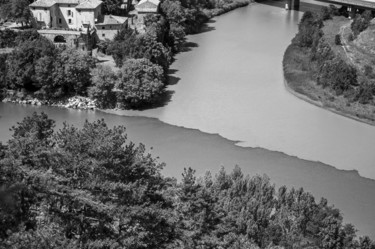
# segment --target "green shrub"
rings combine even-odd
[[[335,37],[335,44],[338,45],[342,45],[341,42],[341,38],[340,34],[336,34]]]

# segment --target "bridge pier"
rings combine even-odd
[[[287,0],[287,3],[289,7],[289,10],[299,10],[300,4],[300,0]]]
[[[357,8],[353,6],[349,5],[347,8],[348,14],[349,14],[349,18],[355,18],[356,15],[358,11],[358,8]]]

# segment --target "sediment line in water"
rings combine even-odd
[[[137,118],[142,119],[154,120],[168,126],[175,127],[194,132],[200,133],[204,135],[212,136],[225,141],[229,143],[238,148],[244,149],[255,150],[262,150],[266,152],[279,154],[283,156],[292,158],[306,162],[320,164],[325,167],[330,168],[342,172],[346,174],[353,174],[353,176],[357,176],[364,179],[375,182],[375,179],[370,178],[363,176],[355,169],[347,170],[338,168],[332,165],[319,161],[312,160],[301,158],[297,156],[288,154],[284,152],[271,150],[265,148],[259,147],[243,146],[238,143],[244,143],[244,141],[236,140],[232,140],[223,136],[218,133],[212,133],[200,130],[201,129],[187,127],[170,123],[165,122],[157,118],[139,115],[132,115],[124,114],[125,110],[116,110],[112,109],[106,110],[100,109],[99,111],[107,114],[120,116],[121,117]]]

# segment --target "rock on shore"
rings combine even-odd
[[[22,104],[37,105],[35,106],[47,105],[61,107],[66,108],[81,109],[85,109],[93,110],[97,109],[96,102],[96,101],[86,97],[76,96],[75,96],[62,101],[54,102],[38,100],[37,98],[29,99],[25,99],[6,97],[1,101],[5,103],[8,102]]]
[[[68,101],[62,101],[55,103],[52,104],[52,106],[65,107],[65,108],[82,109],[88,109],[93,110],[97,108],[96,105],[96,101],[86,97],[76,96],[75,96],[68,99],[66,100]]]

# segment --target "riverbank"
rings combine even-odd
[[[306,65],[310,59],[308,51],[306,51],[292,44],[288,46],[285,52],[283,60],[283,66],[286,89],[292,94],[297,97],[312,104],[348,118],[375,126],[375,106],[368,104],[362,104],[355,102],[350,103],[343,95],[339,96],[336,95],[332,92],[318,85],[313,76],[313,72],[309,72]]]
[[[207,17],[210,19],[216,16],[219,16],[225,13],[227,13],[235,9],[247,6],[248,5],[251,3],[254,3],[254,0],[235,0],[231,3],[227,4],[223,4],[223,5],[221,8],[209,9],[210,10],[206,9],[202,11],[207,15]]]
[[[55,101],[40,100],[34,97],[21,97],[13,96],[11,97],[6,97],[1,101],[4,103],[12,103],[26,105],[42,106],[43,105],[54,107],[68,108],[75,109],[89,110],[93,110],[97,109],[96,101],[86,97],[78,96],[74,96],[63,100]]]

